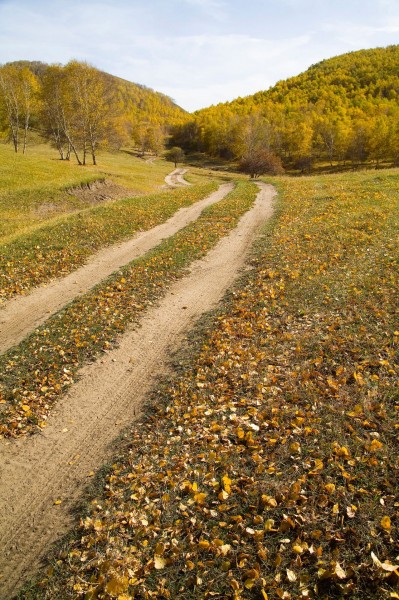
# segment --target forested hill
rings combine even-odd
[[[181,121],[186,115],[186,111],[177,105],[171,98],[144,85],[132,82],[104,72],[100,71],[108,81],[110,85],[114,89],[123,108],[123,112],[141,121],[149,120],[151,122],[156,122],[162,125],[172,125]],[[40,78],[44,76],[47,70],[51,65],[38,61],[16,61],[10,64],[19,67],[26,67],[30,69],[34,75]]]
[[[204,151],[214,155],[230,157],[236,156],[240,157],[245,150],[245,144],[256,143],[255,134],[259,137],[261,130],[262,144],[282,159],[285,165],[305,167],[316,161],[341,162],[349,160],[357,164],[366,160],[399,162],[399,45],[353,52],[325,60],[312,66],[304,73],[278,83],[267,91],[261,91],[253,95],[198,111],[193,115],[192,122],[178,129],[175,143]]]
[[[313,105],[332,110],[342,108],[368,108],[364,101],[379,105],[386,99],[398,102],[399,92],[399,45],[353,52],[322,61],[312,66],[305,72],[297,76],[278,83],[268,91],[256,93],[252,98],[255,103],[261,103],[268,100],[290,104],[304,106],[309,103]]]
[[[133,83],[103,72],[83,62],[71,61],[66,65],[49,65],[36,61],[17,61],[0,66],[0,129],[14,144],[17,152],[21,144],[25,147],[25,139],[32,128],[46,135],[58,149],[62,159],[67,151],[80,155],[83,162],[87,153],[95,153],[98,146],[118,147],[125,145],[135,145],[142,150],[161,151],[170,127],[185,121],[188,113],[174,103],[172,99],[143,85]],[[89,137],[95,131],[95,140]]]

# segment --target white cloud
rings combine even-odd
[[[399,19],[398,22],[392,22],[388,24],[365,25],[361,25],[350,23],[343,23],[327,24],[323,26],[323,31],[334,35],[336,39],[351,47],[358,49],[364,49],[378,45],[387,45],[396,43],[396,35],[399,31]]]
[[[200,35],[198,36],[181,36],[177,38],[164,38],[141,36],[129,41],[120,56],[117,75],[136,81],[145,82],[155,89],[161,90],[175,98],[177,102],[189,109],[196,109],[218,101],[232,99],[239,95],[246,95],[268,87],[283,76],[296,74],[292,57],[295,52],[309,43],[309,36],[281,40],[277,42],[243,35],[232,35],[218,36]],[[138,65],[136,55],[146,56],[145,61]],[[114,51],[110,49],[112,56]]]
[[[240,0],[169,0],[167,4],[159,0],[55,0],[0,0],[0,62],[23,59],[65,63],[72,58],[86,60],[106,71],[171,95],[183,107],[191,110],[265,89],[279,80],[299,73],[320,60],[352,50],[397,43],[399,28],[399,0],[333,0],[320,0],[315,4],[313,0],[249,0],[246,4]]]

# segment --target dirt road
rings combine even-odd
[[[165,177],[165,181],[169,186],[176,187],[180,187],[186,185],[192,185],[184,179],[183,176],[187,171],[187,169],[180,168],[176,168],[172,173]]]
[[[0,355],[17,344],[49,317],[79,295],[85,292],[122,266],[143,254],[160,243],[162,239],[172,236],[179,230],[198,218],[203,209],[212,204],[219,201],[233,189],[233,184],[222,184],[218,190],[207,197],[191,206],[179,210],[166,222],[147,231],[139,234],[125,242],[108,247],[95,254],[85,265],[62,279],[58,279],[44,287],[35,288],[29,295],[17,297],[7,302],[0,310]]]
[[[70,512],[85,486],[90,480],[90,473],[112,457],[116,447],[113,441],[140,413],[141,407],[157,378],[168,371],[168,358],[179,346],[200,315],[214,307],[244,267],[248,252],[261,226],[272,214],[273,187],[259,183],[260,190],[254,207],[242,217],[238,226],[203,259],[195,263],[187,276],[170,287],[164,299],[145,313],[139,329],[128,331],[121,339],[120,346],[96,362],[83,368],[80,373],[80,381],[74,385],[56,407],[43,434],[16,441],[0,441],[0,477],[1,481],[0,496],[0,598],[9,599],[19,586],[39,568],[41,558],[48,550],[50,545],[72,525],[73,519]]]

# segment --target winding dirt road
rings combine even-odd
[[[3,305],[0,309],[0,355],[17,344],[52,315],[76,297],[84,293],[122,266],[137,258],[160,243],[162,239],[172,236],[179,230],[198,218],[204,208],[219,201],[233,189],[233,184],[228,183],[220,186],[218,190],[207,197],[191,206],[179,209],[173,216],[164,223],[137,235],[125,242],[108,247],[95,254],[85,265],[65,277],[55,280],[44,287],[35,288],[29,295],[16,297]]]
[[[81,370],[80,379],[59,402],[42,434],[16,441],[0,441],[0,548],[0,598],[9,599],[27,578],[31,577],[40,566],[41,557],[48,551],[50,545],[72,526],[71,510],[90,479],[90,473],[112,457],[115,452],[115,438],[139,416],[142,404],[159,376],[167,373],[170,354],[175,351],[200,315],[214,307],[243,269],[249,250],[261,227],[272,213],[273,187],[258,182],[260,190],[254,207],[243,216],[237,227],[203,259],[195,263],[186,277],[172,285],[164,298],[143,317],[140,328],[132,329],[122,336],[119,347]]]
[[[187,171],[187,169],[181,168],[177,168],[171,173],[167,176],[165,177],[165,181],[169,186],[174,187],[180,187],[185,185],[190,186],[188,185],[192,185],[184,179],[183,176]]]

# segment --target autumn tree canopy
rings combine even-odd
[[[98,148],[119,148],[124,145],[136,146],[140,153],[151,152],[157,155],[163,151],[170,127],[186,120],[188,115],[169,98],[148,88],[109,75],[84,62],[70,61],[66,66],[45,64],[36,62],[21,61],[0,66],[0,131],[14,146],[15,152],[19,150],[21,141],[25,153],[28,133],[32,127],[52,143],[59,153],[61,160],[67,160],[73,155],[79,164],[85,165],[89,158],[96,164]]]
[[[251,154],[253,147],[262,139],[262,149],[277,155],[285,166],[303,171],[309,170],[315,161],[343,165],[349,161],[354,167],[367,160],[379,165],[383,159],[399,165],[399,90],[398,83],[399,61],[399,45],[349,53],[316,64],[300,75],[277,83],[274,87],[247,97],[214,106],[195,112],[189,120],[174,129],[173,142],[187,150],[200,151],[216,157],[241,159],[246,154]]]

